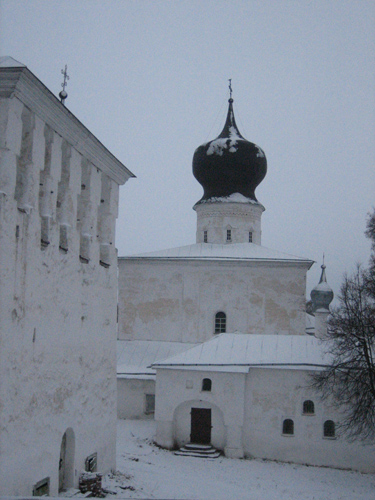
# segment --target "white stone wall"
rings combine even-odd
[[[157,423],[156,443],[169,449],[175,446],[182,446],[190,441],[191,421],[191,408],[211,408],[212,414],[212,427],[211,444],[218,449],[225,450],[227,456],[236,457],[244,456],[241,443],[243,420],[245,373],[227,373],[193,370],[158,369],[156,383],[156,404],[155,419]],[[202,382],[205,377],[212,380],[212,391],[202,391]]]
[[[155,394],[155,380],[135,378],[123,378],[117,377],[117,415],[119,419],[151,419],[155,418],[153,413],[146,414],[146,394]]]
[[[338,436],[334,439],[323,437],[323,425],[326,420],[332,420],[337,423],[340,419],[340,414],[326,402],[322,402],[317,393],[308,388],[309,383],[308,372],[300,370],[288,370],[266,369],[251,369],[246,381],[245,396],[246,401],[244,423],[243,442],[245,455],[255,457],[313,465],[355,469],[364,472],[375,473],[375,450],[373,444],[367,445],[362,444],[358,441],[350,443],[342,437]],[[284,419],[292,419],[294,423],[294,432],[292,436],[282,434],[282,424]],[[313,415],[303,415],[303,403],[306,399],[314,402],[315,411]]]
[[[233,457],[245,456],[320,466],[347,468],[371,473],[375,472],[375,450],[373,444],[367,445],[356,442],[349,442],[338,434],[335,438],[327,438],[323,436],[323,425],[326,420],[339,421],[340,415],[326,402],[321,401],[316,393],[307,388],[309,383],[307,370],[251,368],[249,373],[232,373],[207,371],[203,369],[158,369],[156,381],[156,406],[155,419],[157,423],[156,443],[169,449],[190,442],[191,420],[190,412],[192,407],[212,409],[212,445],[225,451],[226,456]],[[283,435],[282,427],[284,419],[292,419],[294,423],[294,435]],[[310,415],[303,414],[303,403],[306,399],[313,401],[315,408],[314,414]],[[212,379],[212,392],[201,391],[202,380],[206,377]]]
[[[263,263],[259,262],[249,263],[237,262],[203,261],[143,259],[125,259],[119,259],[119,339],[130,340],[171,340],[183,342],[202,342],[212,337],[214,333],[214,320],[216,312],[223,311],[227,316],[227,331],[260,334],[305,334],[305,312],[306,269],[303,264]]]
[[[235,203],[223,202],[206,203],[198,204],[193,207],[197,213],[197,224],[196,243],[204,243],[204,232],[207,231],[207,243],[225,244],[236,243],[245,243],[249,242],[249,232],[252,232],[252,243],[261,245],[261,218],[264,208],[260,203]],[[227,230],[230,230],[231,240],[227,241]]]
[[[75,445],[74,464],[71,481],[76,485],[86,457],[94,452],[98,453],[98,470],[105,472],[115,467],[116,411],[116,333],[117,271],[114,238],[118,199],[118,184],[100,170],[101,164],[94,165],[18,98],[0,98],[0,315],[1,333],[0,364],[0,492],[11,495],[31,495],[34,484],[45,477],[50,477],[50,494],[57,495],[61,439],[68,427],[73,430]],[[35,101],[42,102],[44,97],[38,94]]]

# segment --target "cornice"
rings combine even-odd
[[[118,184],[123,184],[131,177],[135,177],[133,173],[129,170],[60,102],[48,88],[25,67],[11,67],[7,68],[0,68],[0,98],[10,98],[15,97],[20,100],[23,104],[37,115],[60,135],[66,139],[72,146],[95,166],[107,175]]]
[[[315,261],[300,259],[277,259],[265,258],[221,257],[171,257],[124,256],[118,257],[118,261],[127,262],[127,263],[134,262],[143,265],[147,265],[151,262],[160,264],[165,263],[175,264],[178,263],[178,265],[185,264],[208,265],[233,266],[233,264],[240,266],[250,266],[289,267],[293,267],[310,269],[314,262]]]
[[[260,220],[261,216],[261,213],[248,212],[234,211],[229,211],[231,210],[226,211],[222,210],[223,211],[216,211],[210,212],[208,211],[204,213],[198,213],[198,220],[202,220],[207,218],[208,217],[221,217],[238,216],[242,217],[251,216],[253,219]]]
[[[265,211],[265,207],[259,202],[247,203],[231,201],[215,201],[213,202],[198,203],[193,206],[193,209],[197,212],[205,215],[208,214],[219,213],[238,214],[242,214],[246,215],[255,212],[260,214]]]

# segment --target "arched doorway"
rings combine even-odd
[[[210,444],[218,449],[224,449],[225,445],[225,429],[223,413],[218,406],[210,402],[198,400],[190,400],[182,403],[176,407],[173,414],[174,442],[178,447],[184,446],[186,443],[193,442],[200,444]]]
[[[74,486],[74,465],[75,443],[75,439],[74,432],[72,428],[68,428],[64,434],[62,438],[60,450],[59,469],[59,493],[67,489]]]

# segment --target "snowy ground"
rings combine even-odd
[[[375,476],[326,468],[310,467],[259,460],[244,460],[221,458],[214,460],[177,456],[152,444],[155,428],[155,421],[134,421],[118,420],[117,456],[117,472],[114,479],[106,479],[106,485],[118,494],[106,496],[115,499],[141,498],[146,499],[253,500],[375,500]]]

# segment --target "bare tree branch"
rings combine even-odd
[[[340,291],[338,307],[333,309],[328,326],[327,350],[332,355],[332,363],[324,370],[312,375],[312,385],[320,394],[323,400],[329,399],[332,404],[342,412],[343,417],[339,424],[339,429],[350,439],[358,439],[365,440],[375,438],[375,366],[374,361],[375,339],[375,210],[368,217],[366,234],[372,242],[372,252],[368,270],[358,265],[355,273],[351,276],[345,275]]]

